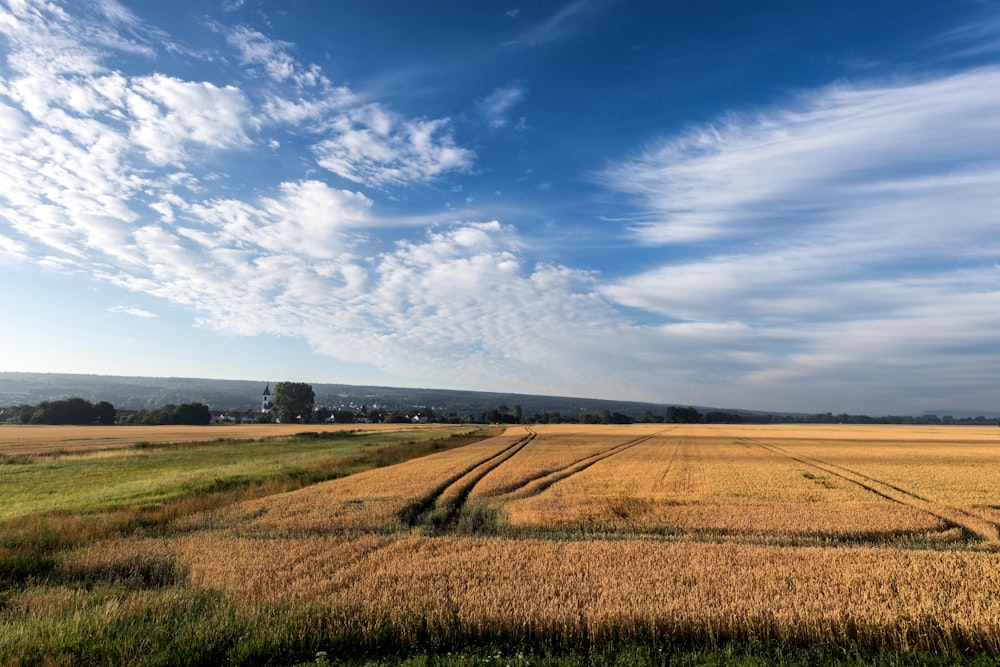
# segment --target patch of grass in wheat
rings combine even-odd
[[[142,442],[148,447],[168,443],[184,443],[229,440],[249,441],[293,436],[308,429],[323,433],[336,433],[342,431],[360,431],[383,434],[409,432],[415,440],[422,440],[421,430],[438,431],[442,426],[434,424],[423,425],[413,424],[326,424],[304,427],[299,424],[254,424],[195,426],[179,425],[157,426],[124,426],[12,425],[0,423],[0,454],[36,456],[58,452],[80,454],[128,448]]]
[[[148,460],[141,469],[146,493],[123,501],[113,493],[102,495],[95,481],[82,476],[74,485],[71,473],[79,468],[60,472],[49,459],[29,464],[41,490],[35,492],[59,496],[58,509],[33,513],[17,502],[21,487],[0,469],[0,500],[8,501],[7,511],[15,516],[0,522],[0,586],[51,576],[62,551],[109,536],[164,534],[195,530],[213,525],[220,510],[236,503],[299,489],[323,481],[389,465],[439,451],[460,447],[480,437],[466,429],[422,430],[416,438],[413,433],[356,433],[351,439],[339,438],[330,443],[307,436],[271,442],[220,441],[207,445],[184,445],[184,454],[191,459],[188,475],[178,476],[177,447],[159,448],[144,455]],[[120,451],[118,457],[102,456],[84,461],[98,479],[113,487],[122,475],[123,459],[132,455]],[[238,474],[222,477],[223,470],[211,464],[242,458]]]

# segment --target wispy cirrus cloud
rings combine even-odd
[[[947,57],[954,58],[976,57],[1000,52],[1000,18],[996,15],[994,7],[985,2],[980,8],[980,16],[975,20],[949,29],[932,41],[931,46],[944,47]]]
[[[959,169],[973,177],[996,163],[995,107],[999,101],[1000,69],[985,68],[916,83],[881,86],[836,86],[805,96],[791,105],[754,116],[735,115],[657,143],[637,158],[615,165],[604,173],[603,181],[610,187],[634,195],[641,204],[633,230],[637,240],[649,244],[704,241],[743,234],[759,237],[772,221],[798,220],[813,227],[826,220],[821,211],[863,208],[868,201],[877,206],[880,190],[892,190],[920,178],[960,177]],[[788,231],[782,223],[771,226],[783,235]]]
[[[573,0],[546,19],[531,26],[507,42],[507,46],[536,46],[568,38],[580,30],[585,19],[604,9],[607,4],[605,0]]]
[[[109,308],[108,311],[115,314],[122,314],[145,319],[158,318],[157,314],[147,310],[139,308],[121,305]]]
[[[507,126],[510,122],[508,115],[510,111],[524,100],[527,94],[526,86],[521,82],[513,82],[496,89],[484,98],[478,102],[478,108],[485,121],[490,127],[497,128]]]
[[[998,323],[992,314],[1000,305],[1000,274],[995,260],[1000,254],[996,212],[1000,209],[1000,120],[993,111],[1000,102],[1000,70],[990,67],[917,81],[830,87],[758,114],[736,115],[658,142],[634,159],[616,164],[603,173],[603,183],[633,197],[635,213],[629,231],[638,244],[674,249],[672,259],[602,287],[615,302],[645,311],[667,322],[661,330],[668,336],[714,331],[711,345],[742,371],[735,382],[764,387],[770,394],[794,394],[781,388],[824,383],[816,392],[843,392],[848,377],[868,377],[872,387],[858,386],[858,404],[876,400],[896,372],[935,388],[969,374],[969,364],[982,363],[986,332]],[[943,398],[927,397],[927,408]],[[1000,351],[987,354],[1000,363]]]

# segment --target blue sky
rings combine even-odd
[[[998,2],[757,2],[581,0],[530,3],[357,1],[81,2],[0,0],[0,283],[4,293],[0,370],[337,382],[539,393],[757,409],[883,414],[966,408],[996,413],[1000,384],[1000,8]]]

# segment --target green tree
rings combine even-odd
[[[175,423],[189,425],[207,425],[211,423],[212,418],[210,410],[207,405],[200,403],[191,403],[178,406],[175,413]]]
[[[315,396],[312,386],[306,383],[292,382],[280,382],[275,386],[272,396],[272,412],[277,420],[282,423],[291,423],[298,422],[307,423],[311,422],[315,400]]]
[[[201,403],[179,405],[169,404],[147,412],[141,417],[141,423],[148,425],[206,425],[212,422],[209,407]]]
[[[107,401],[99,401],[94,407],[97,423],[104,425],[111,425],[115,423],[116,416],[117,412],[113,404]]]
[[[87,400],[77,397],[50,401],[43,401],[39,403],[31,417],[31,423],[40,424],[62,424],[85,425],[96,423],[98,417],[97,412],[92,404]]]
[[[702,415],[696,408],[692,407],[685,408],[677,406],[671,406],[667,408],[665,421],[668,423],[700,423],[702,420]]]
[[[352,410],[341,408],[333,411],[332,416],[336,424],[337,423],[353,423],[355,415]]]

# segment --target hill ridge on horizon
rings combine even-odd
[[[105,400],[124,410],[154,409],[164,405],[199,402],[217,411],[247,411],[257,409],[263,389],[268,383],[272,387],[282,379],[258,380],[206,378],[174,376],[143,376],[17,371],[0,371],[0,407],[77,397],[94,402]],[[408,410],[415,407],[427,407],[445,414],[452,412],[462,415],[476,414],[504,405],[519,405],[525,415],[559,413],[565,416],[609,410],[639,419],[648,413],[661,416],[668,407],[693,407],[702,412],[715,410],[746,415],[795,416],[830,413],[822,411],[814,413],[710,406],[679,402],[648,402],[598,398],[422,387],[401,387],[321,382],[310,382],[316,394],[317,403],[331,408],[353,405],[377,405],[388,410]],[[998,418],[1000,411],[976,410],[955,408],[930,410],[908,416],[951,416],[957,419]],[[876,418],[888,416],[871,414]]]
[[[151,409],[170,403],[202,402],[214,410],[251,410],[259,407],[260,397],[267,382],[272,387],[281,380],[238,380],[207,378],[108,375],[79,373],[15,372],[0,371],[0,406],[54,400],[76,396],[92,401],[107,400],[120,409]],[[476,413],[503,405],[520,405],[525,414],[594,412],[606,409],[638,418],[648,411],[660,415],[671,405],[696,407],[700,410],[711,410],[719,408],[677,403],[665,403],[488,391],[310,382],[316,394],[317,403],[335,407],[334,403],[344,405],[367,401],[369,405],[376,403],[389,409],[407,409],[418,406],[457,412]]]

